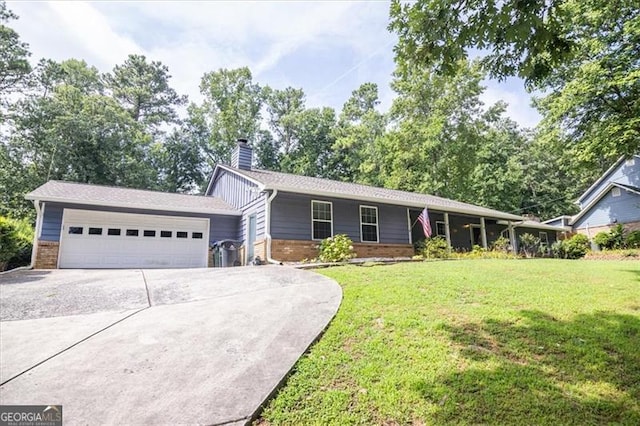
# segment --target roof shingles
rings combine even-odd
[[[238,211],[221,199],[216,197],[171,193],[97,185],[83,184],[52,180],[39,187],[24,197],[28,199],[33,200],[55,201],[69,203],[112,206],[139,209],[223,214],[232,215],[240,215]]]
[[[238,174],[245,176],[264,185],[265,189],[275,189],[289,192],[309,194],[320,194],[342,198],[373,200],[383,203],[420,207],[426,206],[435,210],[449,211],[473,215],[477,215],[495,218],[522,221],[522,217],[520,216],[432,195],[396,190],[346,182],[342,182],[326,179],[262,170],[243,170],[225,166],[224,167]]]

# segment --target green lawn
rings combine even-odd
[[[345,293],[341,308],[320,341],[298,362],[287,383],[266,408],[259,423],[270,424],[518,424],[640,424],[640,262],[620,261],[506,260],[464,260],[368,267],[346,266],[317,271],[339,281]]]

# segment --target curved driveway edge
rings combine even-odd
[[[25,319],[16,319],[19,308],[13,305],[11,320],[0,322],[2,337],[0,349],[3,384],[0,388],[1,404],[62,404],[65,424],[92,423],[125,424],[217,424],[248,421],[284,379],[298,359],[321,333],[336,313],[342,298],[341,288],[335,281],[314,273],[281,266],[184,270],[146,270],[130,275],[132,282],[118,284],[118,298],[108,298],[110,286],[98,278],[94,293],[89,282],[92,274],[112,274],[116,280],[123,271],[85,271],[81,272],[83,290],[94,302],[102,291],[108,300],[121,299],[124,287],[128,295],[117,312],[111,303],[97,303],[93,313],[76,314],[78,307],[69,307],[73,314],[65,316],[61,309],[50,308],[48,313],[36,319],[25,312]],[[15,275],[11,281],[0,285],[0,307],[9,306],[10,295],[19,295],[18,300],[29,300],[53,291],[46,278],[22,283]],[[73,293],[74,281],[64,282],[64,271],[56,271],[56,295]],[[143,295],[152,305],[131,312]],[[16,371],[25,371],[26,364],[31,368],[16,377]],[[110,318],[117,321],[105,327]]]

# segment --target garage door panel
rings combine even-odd
[[[103,212],[65,209],[63,216],[63,226],[60,249],[60,268],[131,268],[135,267],[156,268],[179,267],[207,267],[208,240],[204,236],[208,235],[209,219]],[[202,234],[203,238],[193,238],[193,233]],[[93,228],[93,234],[89,234],[89,228]],[[178,234],[184,237],[186,232],[186,238],[178,238]],[[162,233],[171,237],[161,237]],[[155,236],[143,236],[149,234]]]

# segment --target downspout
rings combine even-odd
[[[271,248],[272,238],[270,233],[271,211],[271,203],[278,193],[278,189],[274,189],[272,193],[267,200],[265,215],[265,222],[266,244],[266,261],[273,264],[277,264],[281,265],[282,263],[276,260],[271,257]]]
[[[31,261],[27,269],[34,269],[35,265],[36,256],[38,245],[38,241],[41,230],[42,224],[42,208],[39,200],[33,200],[34,206],[36,210],[36,221],[34,234],[34,238],[32,250]]]

